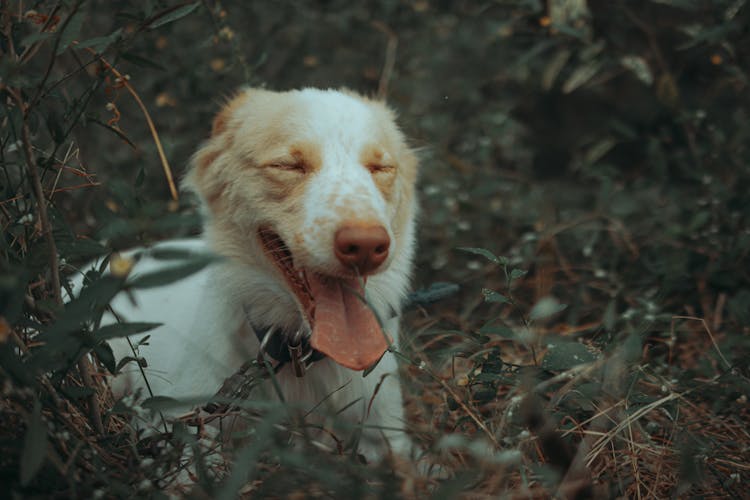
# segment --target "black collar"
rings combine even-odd
[[[297,346],[293,345],[291,340],[296,332],[284,330],[274,327],[258,327],[250,325],[258,339],[260,344],[263,344],[265,335],[270,336],[265,343],[263,352],[275,360],[281,363],[286,363],[292,361],[291,348],[299,348],[303,354],[312,351],[308,362],[314,362],[322,360],[326,355],[310,346],[308,336],[304,335]]]
[[[323,353],[312,348],[309,342],[309,335],[303,333],[303,329],[289,330],[274,326],[260,326],[250,320],[250,310],[245,306],[245,315],[247,324],[257,337],[260,346],[259,355],[267,355],[279,363],[278,369],[282,365],[293,361],[293,351],[298,357],[302,356],[306,365],[322,360],[326,357]]]

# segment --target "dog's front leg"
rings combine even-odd
[[[368,399],[360,450],[368,459],[377,459],[389,452],[405,456],[409,455],[411,451],[411,441],[406,431],[406,423],[403,404],[401,384],[398,375],[398,367],[394,354],[387,353],[376,368],[365,377],[364,392]]]

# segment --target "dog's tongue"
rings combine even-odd
[[[363,289],[357,280],[341,280],[313,275],[307,277],[315,300],[315,312],[314,323],[310,341],[313,348],[323,353],[345,367],[355,370],[364,370],[376,362],[383,354],[388,346],[385,336],[373,313],[362,300]]]

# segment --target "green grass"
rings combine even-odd
[[[745,497],[749,458],[750,243],[750,135],[748,3],[736,0],[429,2],[121,2],[38,2],[33,13],[25,3],[5,2],[0,9],[0,167],[2,242],[0,277],[0,481],[19,497],[119,497],[164,495],[188,464],[197,497],[272,496],[296,498],[491,497]],[[62,281],[92,257],[165,238],[197,233],[200,222],[192,200],[172,201],[150,121],[177,179],[224,97],[243,84],[279,88],[344,85],[366,93],[384,92],[422,158],[420,230],[415,289],[436,282],[455,283],[460,291],[437,302],[412,308],[404,317],[402,354],[409,433],[415,443],[415,456],[366,465],[346,450],[324,451],[304,437],[308,426],[293,406],[241,403],[250,434],[231,451],[217,452],[217,443],[194,420],[148,436],[136,433],[128,421],[143,410],[109,397],[103,375],[118,365],[101,336],[124,333],[98,329],[98,318],[123,281],[96,276],[87,299],[63,307],[55,269]],[[130,77],[131,92],[107,65]],[[185,464],[185,448],[192,449],[193,463]],[[83,362],[93,352],[96,365]]]

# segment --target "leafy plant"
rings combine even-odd
[[[74,497],[155,495],[176,486],[189,455],[194,493],[209,496],[422,496],[575,495],[658,497],[715,494],[742,497],[747,449],[750,301],[749,248],[750,129],[748,91],[750,5],[744,0],[594,0],[411,2],[70,1],[0,2],[0,220],[3,230],[0,264],[0,465],[0,477],[12,495]],[[306,429],[293,405],[256,401],[219,401],[239,405],[255,431],[230,461],[215,461],[217,443],[202,435],[199,423],[180,421],[147,437],[130,424],[175,403],[161,399],[112,401],[105,377],[138,358],[115,360],[106,341],[156,326],[139,323],[99,325],[111,297],[130,288],[166,284],[200,268],[207,261],[174,254],[170,273],[128,279],[129,258],[118,251],[169,237],[196,234],[201,223],[191,200],[180,198],[175,185],[223,96],[244,84],[277,87],[344,86],[388,97],[422,156],[420,242],[416,286],[442,281],[461,285],[426,287],[405,319],[411,340],[398,351],[410,389],[406,403],[419,466],[397,460],[365,466],[347,454],[286,446],[288,435]],[[83,266],[94,258],[102,264],[90,270]]]

